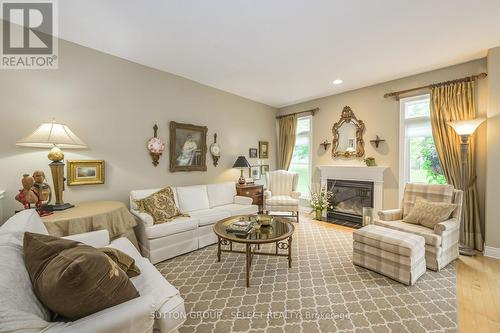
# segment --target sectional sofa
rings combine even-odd
[[[154,224],[152,216],[143,212],[139,212],[135,200],[142,199],[161,189],[132,190],[130,194],[130,205],[132,214],[136,216],[139,222],[136,228],[136,232],[141,250],[143,255],[149,258],[153,264],[209,245],[217,242],[217,238],[212,229],[213,224],[222,219],[237,215],[254,214],[258,213],[258,206],[252,204],[253,198],[237,196],[236,191],[236,184],[231,182],[213,184],[176,187],[172,187],[177,205],[182,213],[190,216],[183,216],[166,223]]]

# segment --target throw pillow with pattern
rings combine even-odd
[[[422,198],[416,198],[414,206],[408,215],[404,217],[403,222],[415,224],[419,224],[429,228],[433,229],[436,224],[447,220],[450,216],[457,206],[456,204],[437,202],[431,202],[426,200]]]
[[[187,216],[182,214],[181,214],[179,209],[176,205],[173,191],[171,187],[167,187],[143,199],[135,200],[140,212],[144,212],[150,214],[153,218],[154,224],[158,224],[167,222],[172,221],[175,217],[182,216]]]

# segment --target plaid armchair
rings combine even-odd
[[[415,234],[421,236],[425,239],[425,253],[427,269],[435,270],[439,270],[458,257],[459,253],[458,248],[459,234],[462,210],[463,192],[455,189],[450,185],[443,185],[410,183],[406,185],[403,198],[402,208],[398,209],[386,210],[378,212],[379,220],[374,221],[376,225]],[[458,206],[453,212],[448,220],[437,224],[433,229],[420,225],[403,222],[403,218],[407,216],[410,211],[413,207],[417,197],[434,202],[440,202],[453,203]]]
[[[297,173],[284,170],[279,170],[266,173],[267,189],[264,193],[264,209],[268,214],[269,211],[286,212],[290,212],[293,217],[296,217],[298,223],[299,221],[299,198],[301,193],[296,191],[297,186],[298,184],[299,174]]]

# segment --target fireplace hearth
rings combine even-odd
[[[335,193],[335,197],[332,203],[333,208],[328,208],[327,213],[327,220],[336,223],[348,225],[361,226],[362,224],[363,207],[374,207],[374,183],[365,181],[328,179],[327,184],[328,190]]]

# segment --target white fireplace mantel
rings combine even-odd
[[[341,166],[327,165],[325,166],[318,166],[320,173],[320,178],[322,183],[326,183],[327,179],[342,180],[348,180],[372,182],[374,183],[374,216],[379,211],[383,209],[383,195],[384,173],[387,167],[381,166],[374,166],[370,167],[357,165],[349,166]]]

